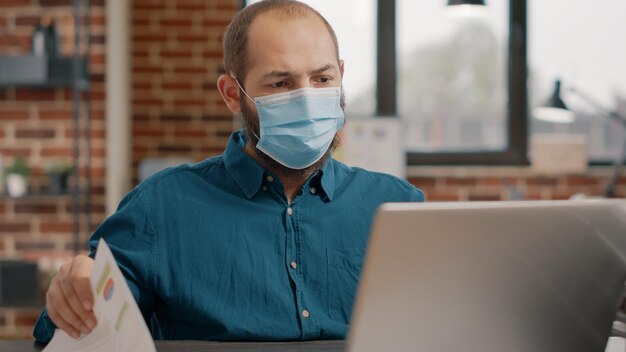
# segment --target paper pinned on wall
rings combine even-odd
[[[406,177],[406,152],[404,145],[402,123],[399,118],[379,117],[364,119],[351,119],[347,121],[342,132],[342,143],[339,149],[333,154],[334,158],[351,166],[359,167],[373,171],[387,173],[402,178]]]
[[[124,277],[116,263],[112,253],[104,240],[100,239],[97,250],[93,272],[90,281],[95,300],[94,311],[98,321],[97,325],[90,334],[74,339],[61,330],[57,329],[52,340],[44,350],[44,352],[63,352],[86,351],[108,352],[127,351],[156,351],[151,335]]]

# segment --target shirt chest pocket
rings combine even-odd
[[[328,294],[328,304],[329,314],[332,319],[340,322],[349,323],[353,305],[355,298],[362,265],[364,258],[365,248],[327,248],[327,254]]]

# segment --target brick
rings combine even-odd
[[[190,90],[194,89],[192,83],[188,82],[184,83],[169,83],[163,82],[161,86],[163,90]]]
[[[219,130],[216,132],[216,136],[219,137],[229,138],[232,133],[232,130],[228,129],[230,130]]]
[[[41,233],[69,233],[73,231],[73,222],[58,222],[60,221],[48,222],[45,221],[40,223],[39,229]]]
[[[137,66],[133,66],[132,71],[135,73],[163,73],[164,69],[163,67],[159,66],[138,65]]]
[[[223,55],[223,52],[221,51],[206,51],[202,53],[202,57],[206,59],[222,59]]]
[[[104,205],[102,204],[93,204],[90,206],[90,210],[92,214],[101,214],[105,213],[106,210]],[[66,207],[66,212],[70,214],[74,213],[73,212],[73,205],[69,203]],[[79,212],[82,213],[86,213],[87,209],[86,205],[82,205],[78,207]]]
[[[15,24],[19,26],[19,25],[28,26],[34,26],[38,25],[41,21],[41,18],[38,16],[19,16],[15,18]]]
[[[7,34],[3,32],[0,32],[0,46],[10,47],[12,48],[17,47],[24,48],[30,51],[31,45],[30,41],[31,41],[30,35],[13,35]]]
[[[42,148],[40,154],[43,157],[69,157],[73,156],[73,149],[71,148],[53,147],[45,147],[47,148]]]
[[[191,19],[163,19],[159,22],[161,26],[166,27],[188,27],[192,26],[192,22]]]
[[[91,39],[92,44],[106,44],[106,39],[104,35],[93,35],[92,34]]]
[[[133,18],[132,21],[132,25],[135,26],[147,26],[150,24],[150,20],[147,18]]]
[[[15,244],[15,249],[20,251],[33,250],[52,250],[55,246],[54,242],[49,241],[35,240],[17,240]]]
[[[419,187],[434,186],[436,183],[436,179],[431,177],[415,177],[408,179],[408,181],[415,186],[419,188]]]
[[[177,107],[204,107],[206,104],[204,100],[202,99],[174,99],[174,106]]]
[[[164,10],[166,9],[165,4],[164,2],[160,3],[138,3],[137,1],[133,1],[133,10]]]
[[[73,1],[71,0],[39,0],[40,4],[42,7],[51,6],[72,6]]]
[[[135,126],[135,127],[132,134],[134,137],[161,137],[165,136],[165,132],[163,129],[157,128],[139,128]]]
[[[24,120],[28,119],[28,111],[24,110],[0,110],[0,121],[17,121]]]
[[[163,99],[152,98],[150,99],[135,99],[137,98],[133,99],[133,104],[138,105],[157,106],[161,106],[165,103]]]
[[[163,58],[191,58],[194,54],[190,51],[184,50],[162,50],[159,55]]]
[[[24,6],[28,6],[32,4],[32,0],[4,0],[0,1],[0,7],[5,7]]]
[[[15,322],[16,326],[27,326],[29,327],[34,326],[38,318],[39,314],[39,313],[35,312],[28,314],[30,313],[24,312],[18,312],[15,318]]]
[[[29,203],[24,204],[20,204],[16,204],[14,209],[16,214],[53,214],[57,212],[57,206],[53,204],[34,204],[36,203],[28,204]]]
[[[488,186],[502,186],[513,185],[517,184],[517,180],[515,178],[509,177],[485,177],[478,179],[478,184]]]
[[[152,85],[151,83],[133,83],[132,88],[135,90],[147,90],[151,89]]]
[[[527,179],[526,180],[526,184],[530,186],[556,186],[558,182],[557,179],[553,178],[543,177],[532,177]]]
[[[599,184],[599,180],[597,178],[584,176],[568,176],[563,179],[563,184],[567,186],[595,186]]]
[[[208,41],[208,37],[205,35],[178,35],[177,38],[178,42],[187,43],[200,43]]]
[[[469,186],[476,185],[478,181],[474,178],[462,178],[450,177],[444,179],[446,185],[453,186]]]
[[[89,134],[90,138],[95,139],[103,139],[107,136],[105,130],[101,129],[92,129]],[[65,130],[64,135],[67,138],[73,138],[74,133],[74,129],[69,128]],[[88,135],[87,131],[80,131],[79,136],[81,137],[79,138],[84,138]]]
[[[186,129],[182,128],[180,129],[176,129],[174,134],[176,138],[177,137],[184,138],[188,137],[195,138],[205,138],[207,135],[206,131],[197,129]]]
[[[15,93],[15,97],[17,101],[50,101],[55,100],[55,90],[46,89],[42,90],[32,90],[18,89]]]
[[[230,18],[225,18],[221,19],[203,19],[202,24],[203,27],[221,27],[225,28],[230,22]]]
[[[16,138],[35,139],[49,139],[55,137],[55,130],[51,129],[17,129],[15,133]]]
[[[430,194],[426,194],[426,200],[430,202],[453,202],[458,201],[460,200],[458,195],[449,193],[428,193]]]
[[[207,72],[206,67],[202,66],[198,67],[199,66],[194,67],[188,66],[186,67],[175,67],[174,69],[174,73],[179,73],[186,74],[184,73],[200,74],[204,74]]]
[[[19,222],[10,222],[0,221],[0,233],[19,233],[30,232],[30,225],[29,223]]]
[[[214,83],[216,82],[206,82],[202,84],[202,89],[205,91],[217,91],[218,89],[216,84]]]
[[[40,110],[39,113],[39,119],[42,120],[72,120],[73,116],[73,114],[71,110],[67,109],[63,109],[59,110]]]
[[[191,121],[191,116],[189,115],[175,114],[163,114],[158,118],[162,121]]]
[[[167,38],[167,36],[163,34],[142,34],[138,35],[134,35],[133,37],[133,41],[134,43],[147,42],[149,43],[154,42],[166,42]]]
[[[192,151],[191,147],[187,146],[167,145],[160,145],[156,148],[159,152],[168,153],[188,153]]]
[[[501,199],[500,195],[498,194],[473,194],[469,196],[469,201],[500,201]]]
[[[233,115],[227,115],[217,114],[215,115],[211,114],[207,114],[202,116],[202,121],[232,121],[233,117]]]
[[[28,148],[0,148],[0,154],[4,156],[21,157],[29,157],[31,154],[31,150]]]

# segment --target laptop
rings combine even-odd
[[[482,351],[546,352],[565,351],[604,351],[618,307],[626,278],[626,201],[614,200],[591,201],[548,201],[415,204],[411,203],[385,204],[379,209],[375,218],[353,314],[347,345],[349,352],[390,351]]]

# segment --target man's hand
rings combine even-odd
[[[61,329],[74,338],[78,338],[81,332],[87,334],[96,326],[96,319],[93,312],[94,298],[91,290],[90,279],[94,264],[94,260],[89,257],[80,254],[69,262],[62,265],[57,276],[52,279],[50,287],[47,292],[46,297],[46,303],[49,316],[56,326]]]

